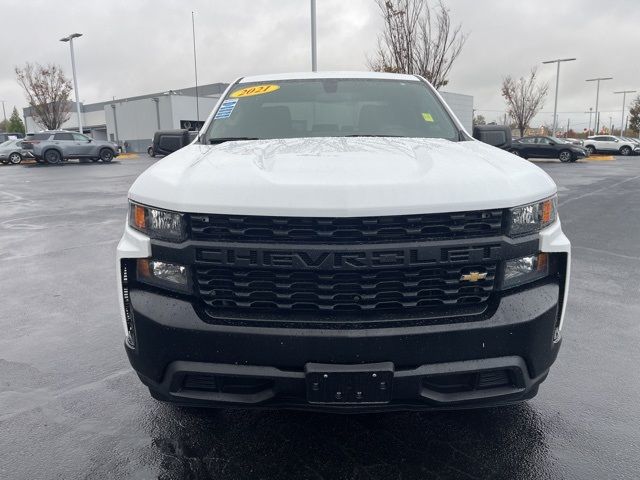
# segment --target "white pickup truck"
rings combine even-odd
[[[527,161],[472,139],[433,87],[422,77],[396,74],[341,72],[265,75],[241,78],[230,84],[194,142],[153,165],[139,177],[129,191],[130,211],[117,254],[119,301],[126,339],[124,347],[136,372],[155,398],[183,405],[311,409],[351,412],[390,409],[444,409],[504,405],[533,398],[559,352],[569,282],[570,244],[562,231],[557,212],[556,185],[544,171]]]

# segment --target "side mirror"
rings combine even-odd
[[[501,149],[509,149],[512,144],[512,137],[510,128],[508,126],[496,125],[483,125],[473,127],[473,137],[480,141]]]
[[[549,145],[554,146],[557,144],[554,142],[549,142]]]

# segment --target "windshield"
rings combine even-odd
[[[423,82],[373,79],[306,79],[240,84],[232,89],[216,113],[205,138],[212,143],[238,139],[254,139],[363,136],[389,136],[439,138],[455,141],[459,140],[459,132],[449,115],[430,89]]]

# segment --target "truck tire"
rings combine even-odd
[[[48,163],[53,165],[58,164],[59,164],[63,161],[62,156],[59,151],[58,151],[54,149],[51,149],[44,152],[43,157],[46,161]]]
[[[622,146],[620,149],[620,154],[624,156],[629,156],[631,153],[631,148],[628,146]]]
[[[114,156],[114,153],[111,149],[107,148],[103,148],[100,152],[100,159],[105,163],[109,163],[113,160]]]
[[[155,158],[155,153],[152,147],[149,147],[147,150],[148,156]]]
[[[572,153],[568,150],[561,150],[559,154],[559,160],[564,163],[568,163],[572,161],[572,157],[573,157]]]

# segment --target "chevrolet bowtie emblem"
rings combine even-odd
[[[477,281],[486,279],[487,275],[486,271],[482,273],[473,271],[467,274],[463,274],[460,279],[462,281],[477,282]]]

